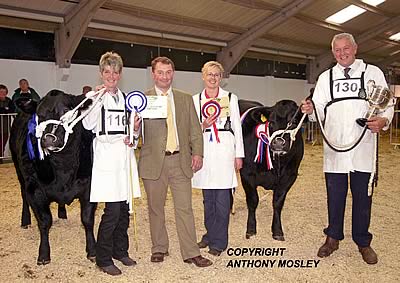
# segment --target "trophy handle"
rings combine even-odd
[[[373,91],[376,86],[375,81],[373,80],[369,80],[367,83],[367,98],[368,98],[372,95]]]

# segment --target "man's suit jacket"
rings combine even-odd
[[[181,167],[184,173],[188,178],[192,178],[193,174],[191,167],[192,155],[198,155],[203,156],[203,138],[201,129],[193,102],[192,96],[176,89],[172,88],[175,108],[175,115],[179,144],[179,152]],[[144,119],[144,130],[145,142],[140,150],[139,163],[139,174],[141,178],[155,180],[160,177],[164,159],[167,140],[167,126],[166,119]],[[146,95],[156,95],[155,89],[153,88],[145,92]]]

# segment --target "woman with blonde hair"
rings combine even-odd
[[[221,88],[220,86],[224,70],[222,65],[215,61],[209,61],[202,67],[202,77],[205,87],[202,92],[193,96],[194,102],[199,120],[203,131],[204,149],[204,156],[202,169],[195,173],[192,182],[193,187],[202,189],[203,194],[204,212],[204,223],[207,231],[198,244],[200,248],[209,247],[209,253],[215,256],[219,256],[227,247],[228,243],[228,230],[230,210],[230,201],[232,189],[238,185],[236,173],[241,169],[244,152],[240,114],[238,104],[238,99],[236,95]]]

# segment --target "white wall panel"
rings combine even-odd
[[[88,65],[73,64],[69,70],[58,69],[56,65],[52,62],[44,62],[0,59],[0,68],[2,72],[0,79],[0,83],[5,84],[8,88],[10,97],[18,86],[19,79],[26,78],[39,94],[43,96],[50,90],[54,88],[61,89],[67,93],[80,94],[83,86],[86,85],[96,86],[100,83],[98,66]],[[299,103],[304,97],[308,95],[309,90],[312,86],[303,80],[285,79],[269,77],[262,77],[235,75],[231,75],[229,79],[224,79],[222,83],[225,89],[235,93],[241,99],[255,100],[267,105],[272,105],[277,101],[281,99],[291,99]],[[143,69],[124,67],[121,81],[119,85],[122,90],[126,92],[134,90],[144,91],[152,86],[151,68]],[[193,72],[176,71],[174,79],[174,87],[178,88],[193,94],[197,93],[203,89],[203,82],[201,78],[201,73]]]

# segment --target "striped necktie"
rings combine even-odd
[[[173,117],[173,113],[171,105],[171,99],[172,98],[168,97],[168,93],[163,93],[162,95],[167,97],[167,125],[168,133],[167,138],[166,151],[173,153],[177,148],[176,130]]]
[[[350,78],[349,71],[352,69],[350,68],[345,68],[344,71],[344,75],[346,79],[349,79]]]

